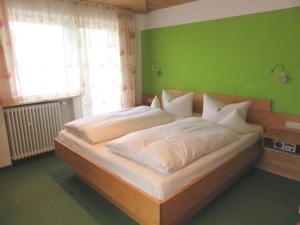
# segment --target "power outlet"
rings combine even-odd
[[[300,130],[300,122],[286,121],[285,123],[285,127],[292,129],[296,129]]]

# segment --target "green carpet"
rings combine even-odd
[[[24,161],[4,170],[0,170],[0,225],[132,225],[136,223],[125,214],[111,204],[99,194],[94,191],[77,177],[68,166],[51,154],[36,159],[32,159]],[[300,218],[298,213],[300,201],[300,183],[265,172],[255,169],[253,169],[235,184],[186,223],[186,225],[295,225]]]

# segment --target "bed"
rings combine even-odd
[[[186,167],[170,176],[166,177],[155,173],[149,169],[132,161],[111,153],[105,150],[105,142],[91,145],[79,139],[74,135],[65,131],[61,132],[59,136],[55,139],[56,155],[70,165],[81,178],[140,224],[145,225],[163,225],[180,224],[208,203],[233,182],[250,168],[261,153],[260,141],[261,127],[255,126],[256,131],[242,136],[239,141],[231,144],[198,160]],[[270,102],[266,100],[250,99],[253,102],[251,110],[270,111]],[[194,101],[195,112],[201,112],[201,93],[196,93]],[[248,98],[219,96],[222,100],[226,99],[229,102],[237,102],[245,100],[249,100]],[[169,90],[176,95],[182,95],[186,91]],[[144,101],[146,104],[151,96],[147,95],[147,99],[144,95]]]

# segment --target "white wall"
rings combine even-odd
[[[145,15],[136,15],[138,46],[137,82],[136,86],[137,90],[137,95],[142,92],[141,63],[141,31],[147,29],[163,27],[196,22],[217,19],[229,17],[249,14],[269,11],[300,6],[300,0],[225,0],[199,0],[193,2],[171,7],[153,11]]]

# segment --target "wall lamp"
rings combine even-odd
[[[270,74],[274,74],[275,71],[278,67],[281,68],[282,73],[281,74],[278,79],[279,82],[285,84],[288,82],[288,77],[286,73],[285,67],[284,65],[279,63],[280,64],[276,64],[272,69],[270,72]]]

